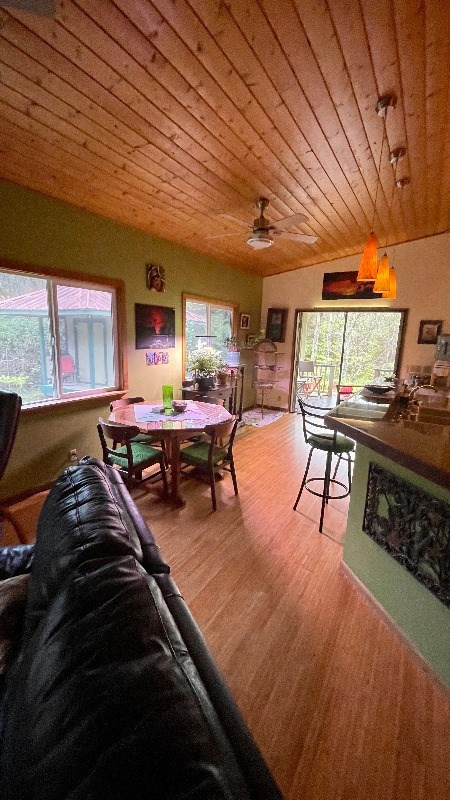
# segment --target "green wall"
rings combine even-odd
[[[262,289],[262,279],[186,249],[0,180],[0,258],[39,265],[78,271],[88,274],[123,279],[126,287],[127,349],[130,394],[140,394],[150,401],[160,401],[160,388],[164,383],[173,384],[176,393],[181,392],[182,340],[182,292],[232,302],[251,317],[251,333],[259,330]],[[79,456],[85,454],[100,455],[96,426],[98,417],[109,414],[108,406],[97,402],[83,412],[72,407],[31,416],[22,416],[12,456],[0,488],[0,498],[19,493],[52,480],[67,466],[68,450],[76,446]],[[145,350],[134,350],[134,303],[155,303],[175,308],[177,347],[169,352],[169,365],[145,366]],[[165,268],[166,292],[158,295],[146,289],[145,268],[146,263],[157,263]]]
[[[362,530],[370,460],[430,494],[450,502],[450,492],[420,477],[406,469],[362,446],[357,445],[351,496],[343,559],[347,565],[404,633],[416,650],[420,652],[441,678],[450,685],[450,610],[429,591]]]

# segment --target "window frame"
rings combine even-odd
[[[231,335],[237,337],[239,313],[239,305],[231,302],[203,296],[194,295],[187,293],[183,293],[182,297],[182,375],[186,379],[186,359],[187,355],[186,342],[186,301],[202,303],[212,307],[228,309],[232,312],[232,328]],[[210,319],[210,314],[207,315]]]
[[[91,289],[112,290],[113,306],[113,355],[116,373],[116,386],[112,389],[93,389],[88,394],[80,393],[72,393],[56,398],[38,401],[32,404],[22,406],[21,413],[27,415],[57,408],[75,405],[81,407],[96,404],[101,404],[123,395],[128,390],[128,373],[126,347],[126,318],[125,285],[123,280],[74,271],[0,259],[0,270],[16,274],[53,281],[48,287],[49,293],[49,306],[51,333],[54,338],[53,348],[59,353],[60,347],[59,327],[56,323],[55,308],[57,285],[89,286]],[[61,367],[57,358],[58,381],[59,389],[62,384]]]
[[[300,356],[302,341],[302,329],[303,315],[310,313],[341,313],[345,314],[356,313],[400,313],[400,323],[394,365],[394,371],[396,372],[401,368],[405,336],[408,318],[408,313],[409,309],[403,307],[399,308],[392,306],[371,306],[367,307],[355,306],[346,307],[342,306],[333,307],[329,306],[320,307],[300,308],[295,309],[290,377],[289,392],[289,409],[292,413],[296,411],[296,394],[295,390],[296,384],[295,377],[296,365]],[[342,365],[342,359],[343,349],[342,348],[341,359]],[[343,341],[343,348],[345,343],[345,338]]]

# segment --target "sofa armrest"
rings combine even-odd
[[[167,575],[154,575],[155,579],[171,612],[192,659],[196,667],[234,751],[236,759],[245,778],[250,795],[255,800],[282,800],[282,795],[237,706],[232,694],[218,668],[206,642],[196,622],[173,579]]]
[[[89,465],[101,472],[118,507],[126,510],[139,541],[142,552],[141,562],[145,570],[150,574],[170,572],[170,567],[162,558],[158,547],[148,526],[131,497],[120,473],[92,456],[85,456],[79,461],[80,465]],[[77,468],[69,468],[75,477]]]

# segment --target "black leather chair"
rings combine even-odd
[[[6,469],[13,447],[17,431],[22,403],[22,398],[17,393],[0,391],[0,482]],[[0,520],[7,518],[13,526],[20,541],[24,541],[21,534],[13,518],[8,513],[8,507],[0,502]]]
[[[0,481],[6,469],[16,436],[22,402],[21,397],[15,393],[0,391]]]

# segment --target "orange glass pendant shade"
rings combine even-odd
[[[366,281],[375,281],[377,276],[378,264],[377,250],[378,246],[378,242],[373,230],[369,236],[366,242],[361,260],[357,277],[357,281],[365,282]]]
[[[391,267],[389,270],[389,291],[383,292],[382,297],[388,299],[396,299],[397,293],[396,288],[397,290],[396,281],[396,275],[395,268]]]
[[[378,270],[376,278],[373,289],[373,292],[388,292],[390,288],[390,269],[388,260],[387,253],[384,253],[383,257],[382,257],[378,266]]]

